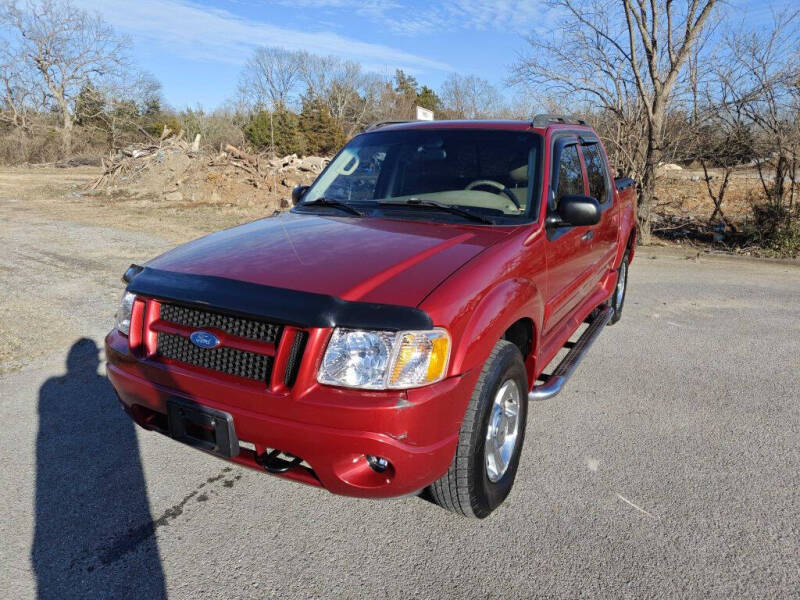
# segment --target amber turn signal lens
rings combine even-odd
[[[444,329],[436,329],[429,331],[416,331],[402,332],[397,343],[396,349],[388,384],[389,388],[407,388],[423,386],[440,380],[445,377],[450,351],[450,337]]]

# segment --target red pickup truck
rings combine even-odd
[[[312,185],[295,188],[293,210],[194,240],[125,273],[126,286],[114,327],[106,339],[108,375],[125,410],[139,425],[242,465],[353,497],[392,497],[427,492],[436,503],[461,515],[484,518],[503,502],[513,486],[523,444],[529,400],[549,399],[560,391],[604,326],[620,319],[635,239],[634,182],[612,179],[603,147],[591,126],[562,117],[541,114],[532,121],[448,121],[381,124],[350,140]]]

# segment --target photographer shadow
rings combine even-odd
[[[31,558],[36,578],[39,598],[166,598],[165,580],[157,545],[134,424],[119,407],[115,394],[105,377],[98,375],[99,349],[92,339],[83,338],[74,343],[67,354],[65,375],[49,378],[39,389],[39,425],[36,450],[35,529]],[[119,542],[129,537],[135,537],[128,546]]]

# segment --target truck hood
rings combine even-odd
[[[373,218],[354,218],[285,213],[276,217],[264,219],[212,234],[181,246],[150,261],[147,266],[168,271],[221,277],[277,287],[336,296],[347,300],[416,306],[438,285],[454,271],[488,247],[507,236],[512,228]]]

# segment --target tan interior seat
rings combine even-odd
[[[514,185],[509,188],[516,198],[523,210],[526,206],[528,193],[528,189],[527,185],[528,181],[528,165],[526,164],[510,171],[509,176],[514,183]]]

